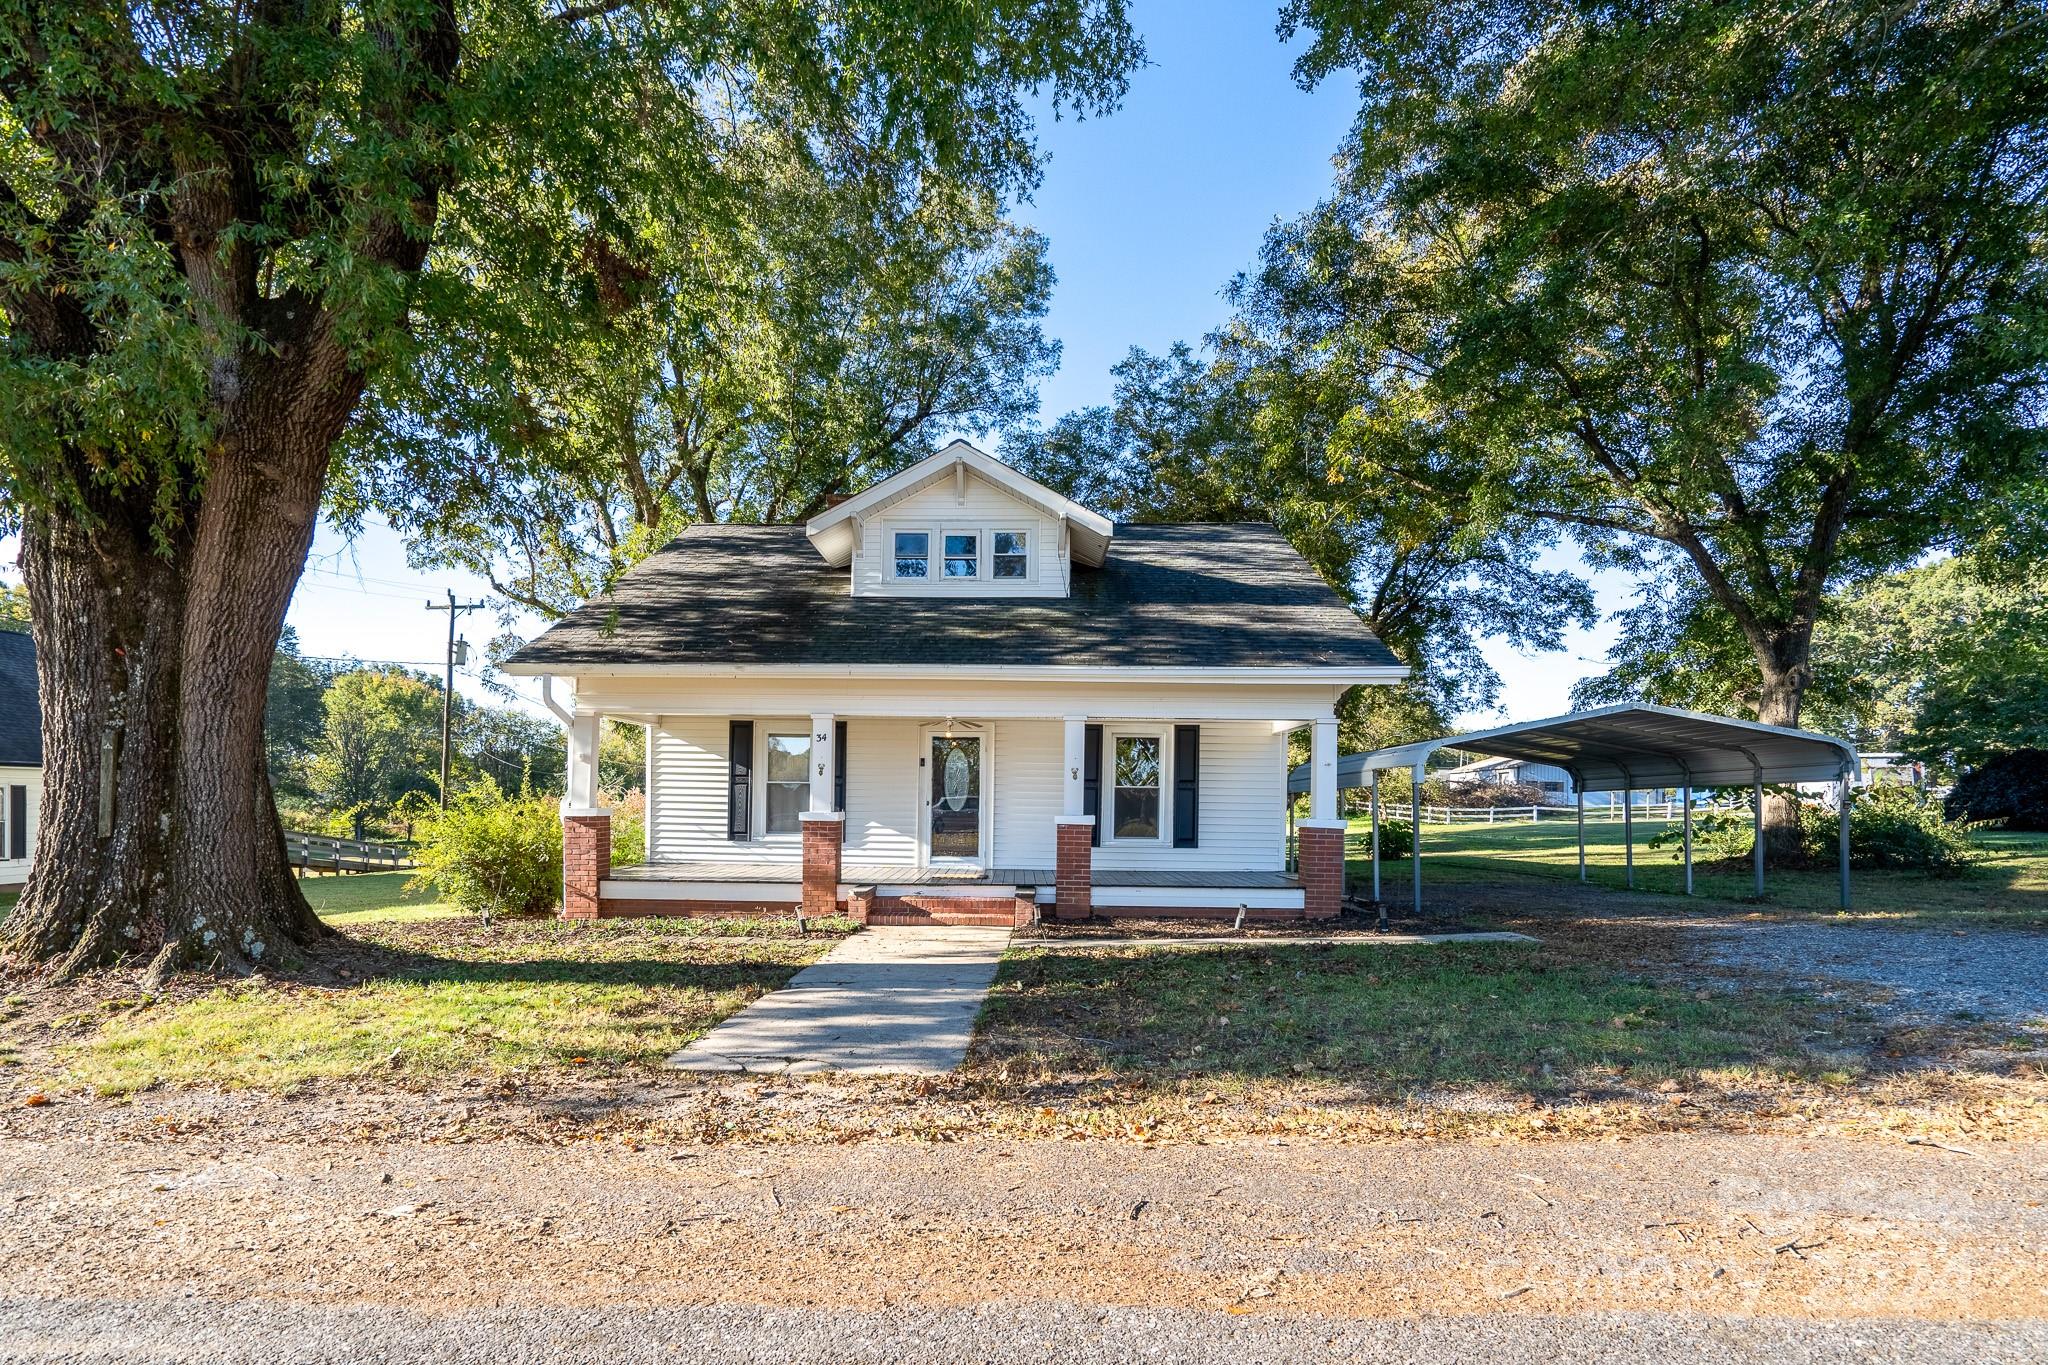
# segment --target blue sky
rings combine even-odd
[[[1124,107],[1105,119],[1042,121],[1039,135],[1049,160],[1041,189],[1015,216],[1047,233],[1058,280],[1045,330],[1063,344],[1062,369],[1040,389],[1043,420],[1109,399],[1111,367],[1134,345],[1159,350],[1178,340],[1197,341],[1228,314],[1219,292],[1233,274],[1251,264],[1267,225],[1312,206],[1328,186],[1331,158],[1348,126],[1355,96],[1343,79],[1305,93],[1290,79],[1291,55],[1274,33],[1276,5],[1251,0],[1235,4],[1140,0],[1133,10],[1150,52],[1150,66],[1135,74]],[[472,598],[485,595],[482,584],[461,574],[412,571],[397,536],[373,524],[353,546],[323,527],[289,617],[308,654],[437,665],[445,643],[446,615],[423,610],[448,587]],[[1487,654],[1506,681],[1500,712],[1461,718],[1471,726],[1534,718],[1566,710],[1569,684],[1597,668],[1613,631],[1605,622],[1593,631],[1576,633],[1560,651],[1526,657],[1497,644]],[[1603,613],[1624,605],[1628,580],[1608,573],[1595,581]],[[481,642],[499,628],[480,613],[463,621],[468,638]],[[14,582],[12,546],[5,546],[6,578]],[[467,693],[480,689],[472,676],[460,683]]]

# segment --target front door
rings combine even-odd
[[[983,859],[984,749],[981,735],[930,735],[925,786],[929,857],[932,862],[973,863]]]

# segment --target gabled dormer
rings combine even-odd
[[[804,527],[809,541],[830,565],[851,567],[851,592],[856,596],[1067,597],[1073,563],[1100,567],[1114,532],[1114,523],[961,440],[944,449],[817,516]]]

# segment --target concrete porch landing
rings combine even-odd
[[[783,988],[759,999],[668,1059],[666,1066],[675,1070],[760,1073],[841,1071],[853,1073],[939,1074],[955,1070],[964,1059],[975,1020],[1012,933],[1008,928],[946,925],[869,928],[846,939],[819,962],[797,973]]]

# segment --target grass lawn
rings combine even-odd
[[[1640,1087],[1699,1071],[1785,1072],[1806,1069],[1803,1041],[1816,1022],[1814,1002],[1801,995],[1714,992],[1655,982],[1548,944],[1478,944],[1420,948],[1279,945],[1252,950],[1014,951],[984,1012],[983,1064],[1029,1071],[1106,1071],[1162,1083],[1192,1080],[1211,1086],[1304,1076],[1344,1081],[1382,1100],[1442,1087],[1488,1087],[1538,1095],[1561,1095],[1620,1082]]]
[[[1942,879],[1901,872],[1852,871],[1853,914],[1885,919],[1956,918],[2048,923],[2048,836],[1987,832],[1979,838],[1986,858],[1961,878]],[[1553,821],[1425,825],[1423,833],[1424,904],[1431,886],[1519,878],[1577,881],[1576,829],[1570,818]],[[1781,910],[1834,914],[1837,909],[1837,883],[1833,870],[1791,871],[1767,868],[1765,906]],[[1635,824],[1636,889],[1678,896],[1683,889],[1676,847],[1649,849],[1648,840],[1676,824],[1639,820]],[[1621,822],[1589,817],[1586,828],[1589,878],[1594,885],[1620,890],[1626,886]],[[1695,866],[1696,903],[1723,912],[1727,902],[1748,902],[1754,888],[1746,860],[1738,868]],[[1354,885],[1370,883],[1369,823],[1353,820],[1349,872]],[[1411,864],[1405,860],[1382,863],[1383,889],[1397,905],[1407,900]]]
[[[816,922],[805,936],[788,920],[642,920],[573,925],[549,918],[500,921],[489,927],[418,904],[374,906],[364,882],[403,874],[370,874],[334,881],[352,887],[353,909],[327,909],[351,937],[348,943],[319,950],[292,976],[201,989],[180,999],[116,1001],[93,1016],[73,1019],[53,1055],[57,1081],[118,1095],[158,1084],[286,1089],[321,1080],[376,1077],[405,1082],[437,1082],[456,1076],[646,1073],[674,1051],[821,956],[853,925],[840,921]]]
[[[457,916],[464,912],[444,901],[430,888],[407,890],[411,872],[393,871],[305,877],[299,883],[313,909],[324,919],[344,928],[371,923],[421,920]]]

